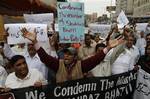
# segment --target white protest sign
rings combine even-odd
[[[118,17],[117,20],[119,29],[120,28],[122,28],[129,23],[129,21],[126,16],[124,12],[125,11],[121,11],[121,12]]]
[[[147,28],[148,23],[136,23],[136,30],[140,32],[141,31],[146,31],[146,26]]]
[[[150,74],[145,71],[141,69],[138,70],[138,75],[136,85],[136,89],[133,96],[133,99],[150,99]]]
[[[107,35],[111,28],[111,25],[103,24],[89,24],[89,30],[93,33],[101,33],[101,36],[104,37]]]
[[[53,23],[54,19],[54,17],[53,13],[46,13],[44,14],[24,14],[24,18],[26,23],[38,23],[45,24],[49,24]]]
[[[55,31],[59,31],[58,26],[59,25],[55,23]]]
[[[6,24],[4,25],[5,29],[9,28],[8,32],[9,34],[8,39],[7,37],[8,44],[12,44],[25,43],[32,42],[30,41],[26,38],[25,39],[22,35],[24,34],[21,32],[21,29],[25,27],[29,32],[33,33],[34,31],[35,30],[36,30],[37,36],[37,40],[40,41],[46,41],[48,39],[47,34],[47,25],[45,24]]]

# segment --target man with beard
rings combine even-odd
[[[63,59],[57,59],[47,54],[44,50],[38,43],[36,39],[36,35],[37,34],[28,32],[24,27],[22,30],[21,30],[24,36],[25,37],[30,40],[31,40],[34,45],[37,52],[42,62],[46,64],[45,65],[52,69],[55,73],[56,71],[56,82],[63,82],[65,81],[78,79],[83,78],[83,73],[85,73],[92,69],[93,68],[101,62],[104,58],[107,52],[112,48],[116,46],[121,43],[122,43],[123,39],[121,38],[117,40],[116,38],[113,42],[109,42],[107,46],[102,50],[97,53],[97,54],[90,57],[84,60],[78,60],[77,58],[77,54],[76,50],[72,48],[68,48],[64,50],[64,55]]]

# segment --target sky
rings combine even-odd
[[[99,13],[98,14],[98,16],[101,16],[103,14],[108,14],[108,12],[106,10],[106,6],[110,6],[110,5],[114,6],[115,4],[115,0],[81,0],[84,1],[85,6],[84,4],[85,8],[85,14],[91,14],[95,12]]]

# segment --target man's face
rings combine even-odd
[[[85,44],[88,46],[90,46],[91,42],[91,37],[89,36],[85,36]]]
[[[14,68],[16,76],[21,79],[22,79],[26,77],[28,73],[28,69],[25,59],[21,58],[23,59],[19,59],[14,65]]]
[[[36,53],[36,51],[33,44],[28,44],[28,51],[30,56],[34,56]]]
[[[142,38],[144,37],[144,32],[140,32],[141,39]]]
[[[146,37],[147,46],[148,45],[150,45],[150,35]]]
[[[98,53],[105,48],[103,47],[98,47],[96,52]]]
[[[96,35],[94,39],[96,42],[99,42],[100,39],[98,35]]]
[[[146,53],[149,57],[150,55],[150,45],[148,45],[148,47],[146,49]]]
[[[126,46],[129,48],[131,48],[132,47],[134,42],[134,38],[131,36],[129,36],[127,40]]]
[[[64,53],[64,62],[66,65],[70,65],[73,61],[74,59],[74,55],[73,55],[68,52]]]

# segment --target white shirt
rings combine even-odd
[[[4,67],[0,66],[0,87],[4,87],[7,76],[8,75]]]
[[[42,82],[43,85],[46,85],[47,83],[47,82],[41,73],[42,72],[40,72],[36,69],[30,69],[28,74],[27,75],[24,79],[18,79],[20,78],[16,77],[15,72],[9,74],[6,80],[5,86],[8,88],[13,88],[11,89],[20,88],[26,87],[33,86],[35,82]]]
[[[137,49],[138,48],[141,56],[145,54],[146,41],[145,38],[139,38],[138,40],[137,38],[136,45]]]
[[[110,59],[112,52],[113,54],[113,49],[111,49],[106,55],[103,61],[100,62],[96,67],[91,70],[91,71],[93,75],[93,76],[98,77],[110,76],[111,74],[111,70],[110,61],[111,57]]]
[[[28,66],[30,70],[30,68],[35,68],[39,70],[47,80],[48,77],[48,68],[44,65],[46,64],[42,63],[37,53],[34,57],[30,57],[29,53],[27,51],[23,54],[22,54],[25,58]],[[4,52],[5,56],[9,58],[10,60],[12,56],[13,58],[13,56],[17,54],[13,53],[13,51],[11,50],[9,45],[7,44],[5,44],[4,48]]]
[[[139,57],[139,52],[137,48],[138,47],[133,46],[132,48],[128,49],[125,48],[125,51],[119,55],[119,56],[116,60],[112,65],[112,72],[113,76],[114,74],[118,74],[126,72],[128,72],[128,71],[133,69],[136,62],[138,61]]]
[[[34,68],[40,71],[47,80],[48,76],[48,68],[44,65],[46,64],[42,63],[37,53],[34,57],[30,57],[30,55],[28,53],[24,55],[25,58],[28,65],[29,69]]]

